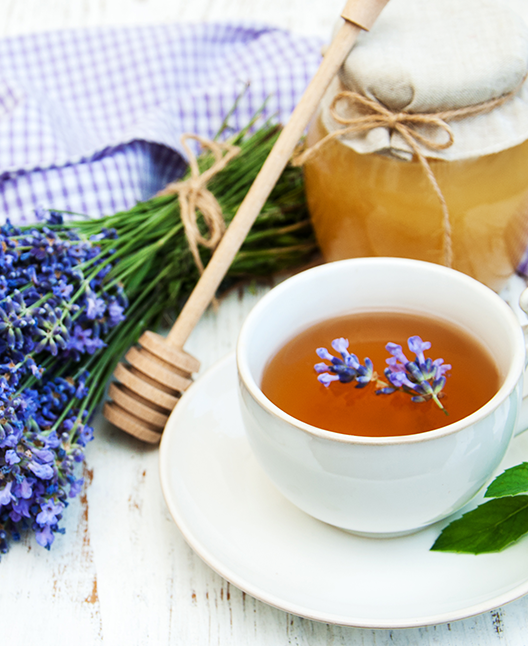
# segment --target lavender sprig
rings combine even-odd
[[[377,375],[374,373],[372,361],[368,358],[364,358],[364,366],[360,363],[357,356],[348,352],[349,343],[347,339],[339,338],[332,341],[332,348],[341,354],[341,359],[330,354],[326,348],[319,348],[315,351],[319,357],[327,361],[330,361],[330,365],[323,363],[319,363],[314,366],[316,372],[320,373],[318,377],[318,381],[327,387],[334,381],[339,381],[343,383],[357,382],[355,388],[363,388],[373,380],[377,380]]]
[[[319,348],[315,351],[319,357],[331,363],[317,363],[314,367],[319,374],[317,380],[327,387],[334,381],[345,383],[357,382],[355,388],[362,388],[374,381],[376,385],[376,394],[389,394],[399,391],[410,394],[412,402],[424,402],[432,399],[444,413],[448,414],[440,400],[446,381],[446,373],[451,369],[451,365],[445,364],[442,358],[433,360],[425,358],[424,351],[430,349],[431,343],[425,342],[418,336],[413,336],[408,339],[408,347],[415,355],[414,361],[410,361],[405,355],[400,344],[388,343],[385,348],[392,356],[386,360],[388,367],[383,371],[389,383],[380,380],[369,357],[364,359],[364,364],[360,363],[356,355],[348,352],[349,343],[347,339],[339,338],[332,341],[332,348],[341,355],[341,358],[334,356],[325,348]]]
[[[440,401],[446,381],[445,375],[451,368],[451,364],[445,364],[444,360],[440,358],[433,360],[424,357],[424,351],[431,348],[431,342],[425,342],[418,336],[413,336],[408,339],[408,346],[410,351],[415,354],[415,360],[411,361],[406,357],[400,345],[393,343],[388,343],[385,348],[393,356],[385,361],[389,366],[383,371],[391,385],[377,391],[377,394],[389,394],[398,390],[410,394],[412,402],[423,402],[432,399],[439,408],[447,415],[447,411]]]

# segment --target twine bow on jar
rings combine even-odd
[[[329,109],[332,119],[341,126],[304,151],[295,156],[292,163],[298,166],[304,165],[308,161],[328,142],[348,134],[357,134],[381,127],[397,132],[406,142],[423,168],[429,181],[439,200],[442,209],[444,238],[443,245],[444,264],[451,268],[453,264],[452,231],[448,208],[444,197],[421,146],[433,151],[445,150],[454,144],[454,134],[447,122],[487,113],[498,107],[516,95],[525,79],[522,82],[512,91],[498,98],[474,105],[456,109],[432,113],[395,112],[387,108],[380,102],[353,91],[342,91],[335,95]],[[443,131],[448,137],[443,141],[439,141],[423,134],[418,128],[423,125],[432,126]],[[338,112],[338,104],[344,100],[350,107],[358,107],[360,113],[348,118]]]
[[[169,183],[158,195],[177,195],[179,199],[181,218],[191,252],[201,275],[204,269],[202,261],[199,254],[198,245],[214,250],[219,243],[225,230],[225,223],[222,210],[216,198],[207,187],[208,182],[217,174],[226,167],[233,158],[240,152],[240,148],[227,142],[219,142],[207,139],[194,134],[187,133],[182,135],[181,142],[184,149],[187,154],[190,172],[189,179]],[[201,144],[202,148],[209,149],[214,156],[215,162],[206,170],[200,174],[196,156],[186,142],[190,139],[197,141]],[[202,214],[207,230],[205,236],[201,233],[197,221],[198,213]]]

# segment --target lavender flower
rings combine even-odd
[[[377,394],[389,394],[398,390],[409,393],[413,402],[423,402],[431,399],[447,414],[446,410],[440,401],[446,381],[445,375],[451,368],[451,364],[445,364],[442,358],[433,360],[425,358],[424,351],[431,348],[431,342],[425,342],[418,336],[413,336],[408,339],[408,349],[415,355],[415,361],[409,361],[403,352],[401,346],[393,343],[387,343],[386,348],[392,356],[386,361],[388,365],[384,373],[391,385],[378,390]]]
[[[318,381],[327,387],[334,381],[339,381],[342,383],[356,382],[356,388],[363,388],[372,380],[377,378],[373,370],[373,364],[369,358],[364,358],[364,366],[359,361],[357,356],[348,352],[349,343],[347,339],[339,338],[332,341],[332,348],[341,355],[341,358],[335,357],[325,348],[319,348],[315,351],[320,358],[330,362],[330,365],[323,363],[319,363],[314,366],[316,372],[320,373],[318,377]]]

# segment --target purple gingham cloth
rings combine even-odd
[[[15,223],[31,220],[36,207],[52,208],[97,216],[129,208],[138,201],[147,199],[180,175],[184,167],[179,136],[186,131],[212,137],[246,84],[250,84],[229,124],[237,129],[243,126],[268,97],[265,113],[285,122],[319,64],[321,43],[317,38],[300,37],[271,27],[205,23],[123,28],[87,29],[36,34],[0,40],[0,209]]]

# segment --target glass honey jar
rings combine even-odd
[[[422,60],[409,63],[404,42],[399,49],[392,46],[392,56],[401,55],[401,63],[379,64],[385,53],[388,29],[396,29],[401,6],[412,4],[411,0],[394,0],[370,34],[365,34],[357,56],[354,49],[326,96],[307,133],[306,149],[328,138],[305,162],[305,185],[309,209],[319,246],[326,261],[363,256],[399,256],[445,264],[446,234],[452,250],[451,265],[499,292],[522,263],[528,246],[528,109],[525,78],[528,67],[528,48],[518,33],[520,17],[510,8],[498,5],[488,14],[489,2],[467,0],[484,26],[506,12],[499,29],[510,33],[507,56],[511,59],[524,47],[524,59],[518,55],[518,65],[504,81],[504,62],[497,54],[492,62],[488,51],[486,79],[475,79],[469,66],[450,79],[447,72],[438,87],[427,83],[420,85],[417,69],[427,75],[427,68],[435,69],[426,49]],[[395,113],[456,115],[447,125],[453,141],[444,148],[429,150],[420,139],[410,144],[392,124],[375,122],[372,128],[363,128],[364,111],[346,105],[348,119],[337,124],[329,109],[336,95],[350,90],[365,94]],[[456,49],[453,65],[489,46],[489,42],[477,43],[477,51],[465,51],[464,29],[469,30],[469,17],[459,16],[459,33],[448,38],[440,24],[425,36],[436,56],[445,46]],[[451,0],[421,2],[422,15],[415,15],[417,33],[425,23],[434,25],[434,14],[441,23]],[[431,172],[446,206],[445,210],[417,152]],[[365,63],[368,52],[379,59],[371,74]],[[443,140],[435,125],[417,126]],[[454,3],[452,11],[464,14],[461,5]],[[465,104],[477,106],[467,117]],[[356,130],[346,127],[351,123],[361,124]],[[452,59],[446,54],[448,68]]]

